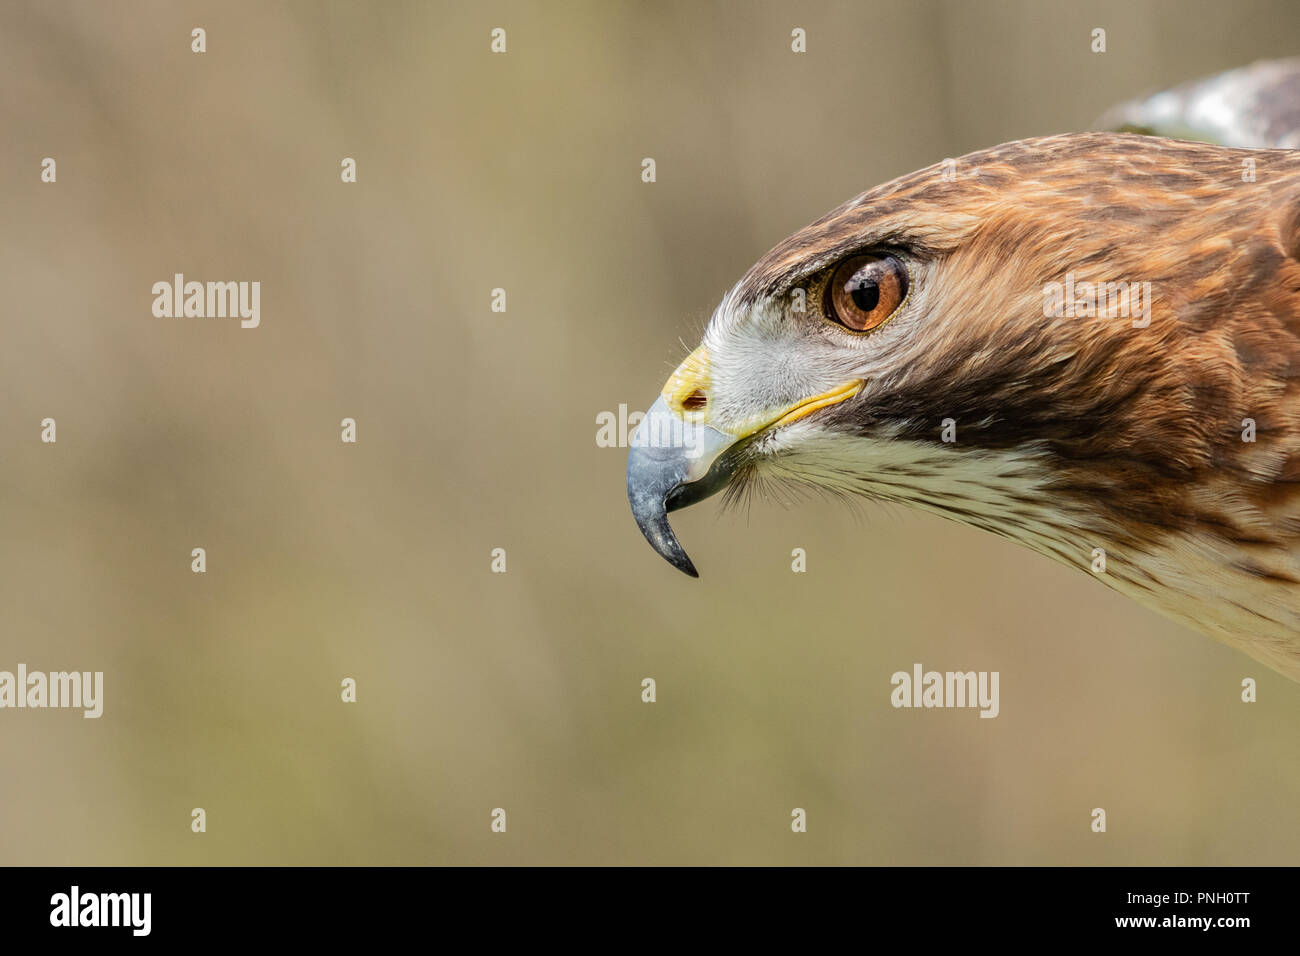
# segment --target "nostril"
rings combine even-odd
[[[700,410],[706,407],[707,403],[707,396],[699,389],[695,389],[681,403],[683,410],[692,411]]]

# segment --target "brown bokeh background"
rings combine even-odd
[[[97,722],[68,711],[0,710],[0,862],[20,864],[528,863],[1295,864],[1300,857],[1300,688],[1241,655],[1157,617],[1090,579],[992,536],[893,507],[759,501],[745,514],[702,503],[673,522],[704,576],[695,582],[673,571],[640,540],[624,501],[625,450],[596,447],[596,414],[648,405],[725,290],[766,248],[854,193],[917,167],[1007,139],[1086,128],[1113,101],[1300,47],[1300,9],[1292,0],[1221,2],[606,3],[304,3],[5,3],[0,9],[3,464],[0,468],[0,668],[104,670],[106,710]],[[1000,670],[1002,715],[891,709],[889,675],[918,661],[930,668]],[[262,324],[153,318],[151,285],[178,271],[195,280],[261,280]],[[1259,703],[1239,702],[1242,677],[1259,679]],[[342,677],[357,678],[359,703],[339,702]],[[809,573],[791,574],[791,548],[808,549]],[[342,157],[357,158],[359,183],[340,183]],[[1108,29],[1108,53],[1088,52],[1094,26]],[[359,443],[340,443],[339,421],[357,419]],[[808,809],[808,834],[789,832],[794,806]],[[1091,808],[1108,810],[1109,833],[1089,831]],[[487,50],[495,26],[508,30],[508,54]],[[40,183],[42,157],[57,159],[58,184]],[[207,548],[208,573],[190,573],[190,550]],[[507,548],[508,574],[489,573],[494,547]],[[191,807],[207,809],[208,833],[190,832]],[[789,52],[794,26],[807,29],[809,53]],[[508,810],[508,833],[489,832],[492,808]],[[207,29],[208,53],[190,53],[192,27]],[[39,442],[44,417],[58,420],[57,445]],[[639,181],[643,156],[657,159],[658,183]],[[489,311],[492,288],[507,289],[508,313]],[[658,680],[658,703],[639,700],[645,676]]]

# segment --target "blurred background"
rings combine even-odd
[[[597,415],[648,406],[726,289],[771,245],[855,193],[926,164],[1010,139],[1083,129],[1117,100],[1259,59],[1300,53],[1300,8],[1291,0],[1219,2],[479,3],[10,3],[0,4],[0,287],[3,291],[0,669],[104,671],[104,717],[54,710],[0,711],[0,862],[11,864],[1293,864],[1300,860],[1300,687],[1239,654],[1154,615],[1089,579],[991,535],[891,506],[761,502],[724,514],[715,499],[673,517],[703,578],[690,581],[650,551],[630,519],[624,492],[625,449],[597,447]],[[1000,671],[1002,715],[892,709],[889,676],[912,666]],[[243,330],[235,320],[154,318],[152,285],[180,271],[189,279],[261,281],[261,328]],[[1258,679],[1259,703],[1240,703],[1240,680]],[[807,809],[808,833],[790,833],[791,808]],[[507,54],[488,52],[493,27],[507,30]],[[1107,809],[1108,833],[1090,832],[1091,808]],[[492,548],[506,548],[508,573],[490,573]],[[357,159],[358,183],[340,182],[342,158]],[[39,441],[44,417],[57,419],[57,445]],[[1107,53],[1090,53],[1092,28],[1107,29]],[[342,418],[356,418],[358,443],[340,442]],[[356,678],[358,703],[340,702],[342,678]],[[207,810],[207,833],[190,832],[191,808]],[[190,572],[192,548],[207,549],[207,573]],[[45,156],[57,159],[57,184],[39,181]],[[794,547],[807,549],[808,573],[790,572]],[[656,159],[658,182],[641,183],[642,157]],[[507,834],[489,831],[495,807],[508,811]],[[641,703],[642,678],[657,680],[658,702]],[[806,29],[808,53],[790,52],[793,28]],[[207,30],[207,53],[190,52],[193,28]],[[507,313],[490,311],[496,287],[507,289]]]

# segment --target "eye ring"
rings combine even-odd
[[[823,313],[827,321],[852,334],[865,335],[879,328],[897,313],[908,298],[910,287],[908,271],[902,261],[889,253],[854,255],[839,263],[832,271],[824,292]]]

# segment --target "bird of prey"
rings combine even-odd
[[[1001,535],[1090,574],[1134,599],[1300,681],[1300,153],[1277,147],[1300,143],[1300,61],[1259,64],[1116,108],[1106,124],[1147,133],[1085,132],[1011,142],[931,166],[860,194],[784,240],[755,263],[718,304],[699,345],[672,375],[633,437],[626,484],[634,518],[656,551],[690,576],[697,572],[669,526],[666,514],[726,489],[733,496],[761,481],[781,480],[906,504]]]

